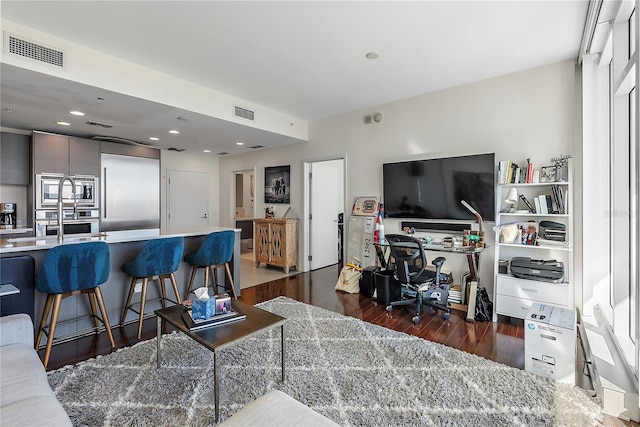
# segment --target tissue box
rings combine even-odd
[[[222,314],[232,311],[231,304],[231,299],[229,295],[225,293],[225,294],[216,295],[215,300],[216,300],[215,307],[215,315]]]
[[[204,320],[213,317],[216,313],[216,297],[212,297],[208,299],[196,299],[192,300],[192,320]]]

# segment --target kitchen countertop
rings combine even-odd
[[[67,234],[62,243],[58,243],[57,236],[40,237],[10,238],[4,238],[0,239],[0,254],[21,252],[37,250],[49,249],[60,244],[68,244],[95,241],[104,241],[109,244],[114,243],[122,243],[149,240],[153,238],[158,238],[178,236],[188,237],[191,236],[200,236],[219,231],[229,230],[240,231],[236,229],[225,227],[211,227],[205,230],[192,232],[169,234],[160,234],[159,229],[116,231],[88,234]]]
[[[18,227],[6,226],[2,225],[1,227],[0,225],[0,236],[4,235],[15,234],[23,233],[28,232],[32,232],[34,228],[22,227]],[[9,227],[11,228],[6,228]]]

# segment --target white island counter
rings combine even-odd
[[[202,231],[161,235],[158,229],[145,230],[113,231],[88,235],[66,235],[63,243],[58,243],[56,236],[29,238],[0,238],[0,256],[3,260],[3,268],[10,263],[9,258],[29,256],[35,260],[35,275],[48,249],[63,244],[71,244],[92,241],[104,241],[109,244],[111,269],[108,281],[101,287],[111,326],[116,328],[119,323],[131,279],[121,268],[124,262],[134,259],[146,242],[153,239],[180,236],[185,238],[184,254],[196,251],[208,233],[222,231],[231,229],[223,227],[212,227]],[[43,311],[46,295],[36,291],[32,293],[25,292],[0,299],[3,314],[9,314],[11,301],[17,298],[32,298],[34,302],[34,324],[38,326]],[[79,295],[73,298],[64,299],[59,321],[76,318],[90,312],[88,301],[86,297]],[[92,322],[90,318],[59,325],[55,335],[77,335],[85,331],[90,332]],[[233,229],[236,234],[233,257],[231,261],[231,268],[237,296],[240,296],[240,229]],[[182,299],[188,283],[191,266],[183,261],[175,275]],[[151,317],[154,310],[161,307],[159,300],[145,303],[145,312]],[[150,286],[147,301],[160,295],[158,286]],[[204,272],[200,269],[194,283],[194,288],[203,286]],[[125,323],[137,321],[137,315],[129,310]],[[219,277],[221,285],[226,283],[226,276],[220,268]],[[173,300],[173,292],[168,285],[167,296]],[[134,299],[141,295],[138,291]],[[221,288],[218,293],[223,292]]]

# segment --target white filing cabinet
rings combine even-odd
[[[535,303],[525,317],[525,369],[538,375],[558,381],[575,385],[576,357],[576,311],[551,305]]]

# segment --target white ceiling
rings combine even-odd
[[[4,1],[0,3],[2,19],[20,24],[215,90],[299,118],[310,121],[556,62],[577,58],[589,1],[368,1],[253,1]],[[190,114],[189,130],[176,137],[173,145],[201,152],[205,141],[217,140],[212,151],[244,152],[231,143],[238,139],[271,147],[296,140],[155,103],[34,73],[3,64],[1,78],[3,107],[0,124],[4,127],[47,130],[62,133],[107,134],[141,142],[165,127],[166,119]],[[78,105],[78,97],[90,108],[99,92],[111,95],[109,112],[91,120],[119,124],[112,130],[58,128],[50,123],[57,107]],[[379,59],[367,60],[364,55],[371,50],[379,53]],[[7,106],[15,110],[8,115]]]

